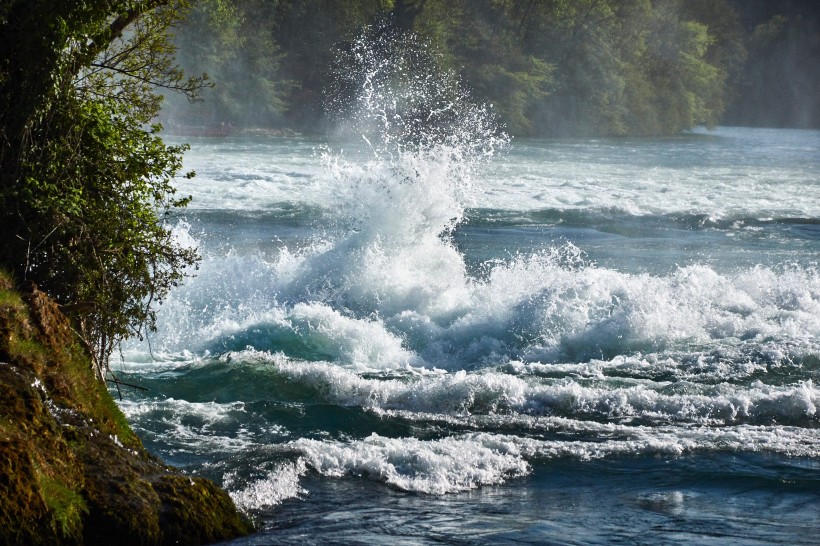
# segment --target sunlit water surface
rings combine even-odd
[[[357,142],[253,137],[194,139],[184,163],[198,175],[179,186],[194,199],[176,230],[181,242],[199,247],[203,260],[197,275],[171,294],[159,311],[159,330],[145,343],[130,342],[114,367],[119,377],[148,391],[123,390],[121,407],[150,450],[166,461],[221,484],[261,527],[258,534],[231,544],[626,543],[817,544],[820,522],[820,132],[723,128],[659,140],[515,141],[465,174],[451,156],[375,157]]]

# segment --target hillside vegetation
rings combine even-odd
[[[459,74],[478,100],[492,103],[510,133],[522,136],[600,136],[672,134],[700,125],[730,124],[787,127],[820,127],[820,7],[804,0],[203,0],[175,33],[182,65],[192,73],[208,72],[214,85],[201,104],[191,105],[172,97],[163,115],[169,129],[191,126],[244,127],[248,126],[289,127],[308,132],[323,132],[325,92],[334,77],[334,62],[368,26],[388,25],[417,34],[439,56],[442,64]]]

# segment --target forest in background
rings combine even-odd
[[[199,127],[286,129],[315,134],[326,129],[323,113],[324,96],[337,54],[369,25],[384,23],[416,33],[439,57],[443,68],[456,72],[478,101],[491,103],[510,133],[525,136],[601,136],[674,134],[697,126],[732,125],[806,128],[820,128],[820,5],[806,0],[202,0],[175,33],[179,61],[189,75],[207,73],[214,87],[203,94],[203,103],[187,104],[178,97],[169,97],[162,119],[168,131]]]

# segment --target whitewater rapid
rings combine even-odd
[[[277,508],[295,499],[335,508],[335,496],[316,494],[317,484],[366,482],[434,496],[518,483],[544,469],[586,463],[602,475],[602,492],[621,479],[618,465],[659,460],[685,465],[688,457],[706,461],[702,480],[734,479],[729,461],[755,455],[807,480],[820,454],[820,245],[820,155],[820,132],[721,129],[659,140],[509,141],[485,105],[475,105],[451,77],[436,79],[405,70],[401,97],[385,71],[403,66],[398,60],[382,61],[362,43],[350,53],[364,71],[360,99],[342,104],[351,123],[329,139],[246,137],[197,140],[184,162],[198,177],[180,182],[180,192],[194,196],[186,219],[175,227],[179,243],[198,248],[203,258],[196,275],[170,294],[158,312],[158,330],[145,341],[124,344],[118,374],[150,390],[126,395],[119,405],[146,443],[169,461],[221,481],[244,511],[274,520]],[[670,498],[680,507],[692,496],[650,490],[639,493],[638,510]],[[418,123],[418,108],[427,108],[429,123]],[[378,505],[380,492],[362,506]],[[400,110],[410,104],[414,118]]]

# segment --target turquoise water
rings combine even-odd
[[[260,533],[232,544],[370,544],[621,543],[817,544],[820,514],[820,132],[721,128],[663,140],[518,141],[480,157],[432,151],[384,157],[347,141],[250,137],[194,140],[185,162],[198,176],[180,187],[195,199],[176,231],[181,242],[199,247],[204,259],[196,276],[171,294],[159,311],[159,330],[145,343],[129,343],[114,368],[120,378],[149,390],[123,392],[121,407],[150,450],[168,462],[217,481],[260,524]]]

